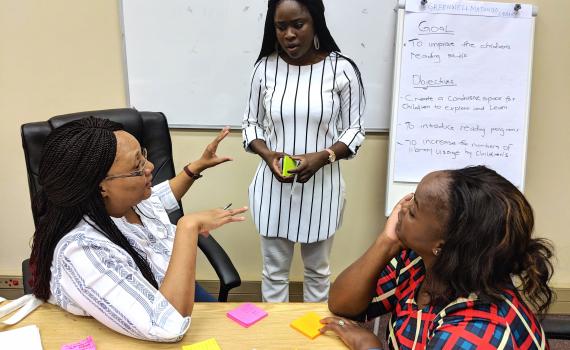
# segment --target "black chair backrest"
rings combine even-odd
[[[45,122],[35,122],[22,125],[21,130],[31,200],[41,188],[39,181],[39,166],[44,144],[49,134],[53,129],[71,121],[90,116],[106,118],[124,125],[124,130],[136,137],[140,144],[147,149],[149,160],[154,163],[153,178],[153,185],[173,178],[175,174],[172,152],[171,140],[167,122],[163,113],[157,112],[141,112],[134,109],[124,108],[75,113],[53,117]],[[218,301],[227,301],[229,291],[242,283],[240,277],[229,257],[223,249],[211,235],[207,237],[200,235],[198,239],[198,244],[220,279],[220,285],[218,297]],[[24,279],[25,293],[30,293],[28,259],[22,263]],[[182,206],[179,201],[180,209],[169,214],[170,221],[175,225],[183,214]],[[33,213],[35,226],[37,226],[39,218]]]
[[[43,146],[50,132],[56,128],[71,121],[90,116],[105,118],[120,123],[124,126],[124,130],[136,137],[140,144],[147,149],[150,161],[155,165],[153,176],[153,185],[169,179],[175,176],[174,163],[173,164],[171,140],[167,122],[163,113],[157,112],[140,112],[134,109],[124,108],[75,113],[53,117],[47,121],[30,123],[22,125],[21,129],[31,200],[41,187],[38,180],[39,167]],[[170,215],[171,222],[176,223],[183,213],[181,203],[180,209]],[[33,213],[35,225],[37,225],[36,213]]]
[[[541,317],[541,324],[543,328],[548,339],[559,339],[570,340],[570,314],[547,314]]]

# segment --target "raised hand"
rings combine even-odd
[[[390,240],[402,246],[403,246],[399,238],[396,233],[396,229],[399,221],[399,217],[401,210],[403,206],[409,204],[407,203],[413,199],[413,194],[411,193],[405,196],[396,204],[386,222],[383,232]]]
[[[224,127],[211,143],[207,145],[200,159],[193,163],[200,167],[200,171],[213,167],[225,162],[233,160],[229,157],[221,157],[216,154],[218,146],[222,140],[224,140],[229,133],[230,132],[229,127]]]

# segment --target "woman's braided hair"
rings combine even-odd
[[[32,276],[31,285],[35,296],[46,301],[50,295],[51,268],[55,247],[62,238],[79,224],[86,216],[91,220],[87,221],[113,243],[122,248],[131,256],[145,278],[156,288],[159,288],[148,263],[131,245],[112,220],[106,210],[100,190],[100,184],[105,178],[115,159],[117,142],[114,132],[123,129],[122,125],[106,119],[89,117],[67,123],[51,132],[44,146],[39,168],[39,182],[42,188],[33,199],[33,209],[36,219],[36,230],[34,234],[30,265]]]

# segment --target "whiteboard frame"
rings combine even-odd
[[[386,190],[385,209],[385,216],[388,217],[399,200],[409,193],[414,192],[419,182],[408,182],[394,181],[395,151],[395,143],[396,141],[395,132],[389,132],[389,147]],[[401,56],[402,52],[406,0],[399,0],[398,6],[396,38],[395,43],[395,51],[393,82],[392,106],[391,111],[390,130],[395,131],[397,126],[397,116],[400,87]],[[532,32],[530,45],[528,73],[529,79],[527,94],[526,112],[524,118],[524,134],[522,164],[522,172],[521,183],[519,190],[524,193],[524,187],[526,176],[526,166],[528,139],[528,130],[530,114],[530,105],[532,81],[532,73],[534,49],[535,18],[538,14],[538,7],[533,5],[531,27]]]
[[[126,104],[131,108],[138,108],[132,101],[132,90],[129,86],[130,82],[129,77],[129,68],[127,52],[127,44],[125,16],[125,0],[119,0],[118,5],[120,26],[122,43],[121,42],[123,69],[124,89]],[[382,96],[386,96],[386,101],[381,105],[387,107],[381,111],[379,116],[369,114],[365,116],[368,118],[378,118],[382,120],[381,125],[367,126],[365,122],[365,130],[367,133],[378,134],[389,132],[390,122],[390,107],[391,102],[389,98],[390,94],[390,87],[387,83],[388,87]],[[222,126],[219,124],[210,124],[202,122],[198,123],[178,123],[176,120],[173,124],[169,122],[169,128],[174,129],[219,130]],[[399,0],[391,0],[390,13],[395,14],[399,7]],[[390,61],[386,69],[386,75],[382,81],[390,82]],[[232,123],[229,125],[231,130],[241,130],[241,123]],[[327,26],[331,27],[330,18]],[[248,79],[249,75],[245,75],[244,79]],[[396,30],[394,30],[393,35],[396,36]],[[351,54],[350,50],[346,50],[347,53]],[[334,0],[338,2],[343,0]],[[141,110],[146,109],[143,107]]]
[[[123,0],[118,1],[119,12],[119,16],[121,35],[121,43],[122,57],[123,69],[124,89],[125,97],[127,106],[131,107],[129,84],[128,67],[126,46],[125,29],[123,6]]]

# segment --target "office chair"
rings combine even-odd
[[[164,114],[159,112],[140,112],[134,109],[125,108],[83,112],[57,116],[53,117],[47,121],[22,124],[21,129],[22,142],[24,150],[30,195],[31,200],[40,188],[38,180],[39,166],[43,146],[48,135],[53,129],[74,120],[90,116],[106,118],[124,125],[124,130],[132,134],[147,151],[149,160],[155,165],[153,173],[153,185],[169,179],[176,175],[174,168],[170,134]],[[229,291],[241,284],[240,276],[225,251],[212,236],[206,237],[199,235],[198,245],[214,269],[220,281],[218,301],[227,301]],[[29,258],[22,263],[25,294],[31,293],[29,263]],[[180,209],[168,215],[174,225],[183,215],[182,206],[180,202]],[[33,212],[34,224],[38,224],[37,214]]]
[[[548,339],[553,339],[570,340],[570,315],[566,314],[547,314],[541,319],[539,318],[542,326]]]

